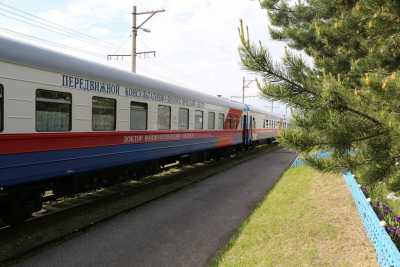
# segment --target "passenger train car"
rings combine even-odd
[[[270,141],[278,134],[278,129],[286,126],[286,122],[278,117],[239,103],[208,95],[114,68],[5,38],[0,38],[0,214],[4,221],[12,223],[26,219],[33,212],[41,209],[43,192],[50,189],[58,196],[83,190],[93,183],[100,184],[99,180],[88,179],[90,173],[96,172],[95,177],[103,177],[117,171],[133,174],[150,171],[176,160],[192,160],[197,157],[218,157],[230,149],[249,146],[255,143]]]

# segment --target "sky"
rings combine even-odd
[[[272,56],[277,60],[281,58],[285,46],[283,42],[272,41],[268,33],[268,23],[266,11],[261,9],[258,1],[246,0],[89,0],[60,0],[56,1],[44,0],[37,1],[17,0],[0,0],[0,34],[39,44],[66,53],[130,70],[130,59],[106,61],[106,54],[131,54],[132,5],[136,5],[139,12],[165,8],[166,12],[155,15],[144,27],[151,30],[150,34],[139,30],[137,42],[138,52],[156,50],[156,57],[137,58],[137,73],[196,90],[215,96],[219,95],[239,101],[242,93],[242,76],[251,81],[255,77],[241,68],[238,52],[239,42],[238,29],[240,18],[249,26],[251,39],[255,41],[259,40],[268,47]],[[271,111],[271,102],[251,97],[258,95],[258,90],[253,82],[246,91],[247,103]],[[39,20],[12,8],[24,11],[71,29],[68,33],[60,32],[59,26],[53,24],[50,32],[48,22]],[[274,113],[286,114],[285,106],[275,102]],[[138,23],[144,20],[146,16],[138,16]],[[50,43],[41,39],[52,41]]]

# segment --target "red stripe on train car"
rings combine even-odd
[[[59,150],[83,148],[90,148],[126,144],[134,144],[160,142],[207,138],[220,137],[226,140],[228,135],[232,141],[234,136],[241,133],[241,130],[219,130],[215,131],[134,131],[112,132],[81,132],[59,133],[41,133],[19,134],[0,134],[0,155],[35,152],[41,152]]]

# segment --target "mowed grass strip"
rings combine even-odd
[[[366,235],[351,196],[343,180],[340,175],[321,173],[309,167],[290,168],[247,220],[242,225],[235,236],[213,264],[215,266],[243,267],[252,266],[352,266],[378,266],[375,259],[375,252]]]

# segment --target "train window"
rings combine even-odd
[[[158,129],[161,130],[167,130],[171,129],[171,108],[170,106],[160,105],[158,107]]]
[[[229,124],[229,128],[232,129],[237,129],[238,121],[238,119],[234,117],[230,116],[228,116],[228,120],[227,118]]]
[[[232,119],[233,120],[230,114],[228,113],[227,115],[225,127],[227,129],[231,129],[233,125]]]
[[[203,111],[199,110],[196,110],[195,113],[195,129],[203,129]]]
[[[219,113],[218,116],[218,129],[224,129],[224,113]]]
[[[189,129],[189,109],[183,108],[179,108],[179,123],[178,125],[179,129]]]
[[[130,113],[130,129],[133,130],[146,130],[147,128],[148,107],[149,106],[145,103],[135,102],[131,102]]]
[[[0,83],[0,131],[3,131],[4,127],[4,98],[3,96],[4,92],[3,92],[4,90],[2,85]]]
[[[41,132],[52,132],[69,131],[71,130],[72,108],[72,95],[69,93],[54,91],[38,89],[36,91],[36,131]]]
[[[92,99],[92,127],[94,131],[111,131],[116,129],[116,101],[115,99],[99,97],[94,96]]]
[[[215,129],[215,112],[209,112],[208,115],[208,129]]]

